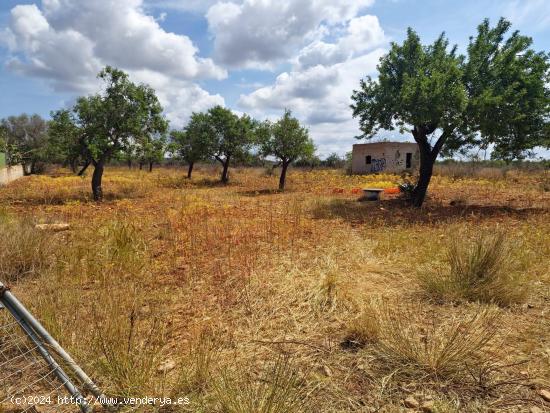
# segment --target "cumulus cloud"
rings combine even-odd
[[[291,109],[295,115],[307,125],[321,153],[325,154],[334,151],[336,147],[345,148],[354,143],[354,136],[359,134],[358,124],[352,117],[350,106],[352,91],[358,88],[360,79],[366,76],[375,74],[377,64],[385,49],[378,48],[368,53],[330,65],[318,65],[306,68],[296,67],[293,71],[281,73],[272,85],[260,88],[247,95],[241,95],[238,105],[260,117],[262,113],[276,114],[280,115],[285,108]]]
[[[230,67],[273,68],[276,64],[291,58],[306,43],[321,38],[332,27],[355,17],[360,10],[372,4],[373,0],[341,0],[336,2],[332,0],[245,0],[241,3],[229,2],[219,2],[209,8],[207,18],[210,30],[214,37],[214,47],[216,60]]]
[[[344,61],[355,55],[357,55],[381,45],[387,41],[383,31],[376,16],[368,15],[358,17],[355,17],[348,22],[345,35],[341,37],[334,43],[329,43],[319,40],[313,42],[305,47],[300,51],[296,60],[296,64],[301,68],[306,68],[320,64],[323,65],[329,65]]]
[[[156,89],[171,118],[177,121],[185,119],[192,110],[198,110],[212,104],[224,104],[220,95],[211,95],[192,81],[207,78],[221,79],[227,76],[226,71],[214,63],[212,59],[199,56],[198,50],[189,37],[165,31],[153,17],[145,13],[142,0],[97,0],[84,2],[77,0],[42,0],[41,8],[35,5],[18,5],[12,9],[9,25],[3,32],[2,37],[10,52],[7,64],[8,68],[21,74],[45,79],[58,91],[71,91],[81,93],[95,92],[98,86],[97,73],[106,65],[116,66],[130,73],[132,79],[148,83]],[[183,108],[183,113],[176,113],[176,104]]]
[[[375,72],[376,66],[384,50],[380,48],[388,42],[377,16],[360,14],[363,9],[372,4],[371,0],[358,1],[294,0],[245,0],[239,1],[219,1],[209,9],[207,15],[210,30],[214,37],[214,57],[216,62],[235,68],[276,69],[280,63],[290,63],[291,69],[279,74],[271,85],[259,87],[250,93],[241,95],[238,103],[240,107],[258,117],[272,118],[279,115],[285,108],[291,109],[309,128],[321,151],[325,153],[329,140],[333,141],[331,147],[338,145],[344,140],[347,147],[359,132],[357,122],[352,119],[350,107],[352,90],[358,87],[359,79]]]
[[[159,9],[164,10],[168,9],[180,11],[185,12],[206,12],[211,5],[215,4],[218,0],[145,0],[145,7],[148,9]]]
[[[301,113],[306,119],[310,116],[309,123],[330,123],[336,120],[350,117],[350,97],[353,89],[358,87],[359,79],[375,72],[376,66],[384,50],[376,49],[370,53],[329,66],[319,65],[302,70],[281,73],[273,85],[260,88],[247,95],[241,95],[239,103],[242,107],[251,110],[281,110],[285,108],[289,108]],[[324,118],[320,113],[325,113]]]
[[[10,37],[9,45],[12,51],[22,52],[22,57],[16,56],[11,57],[7,63],[8,67],[13,70],[27,75],[46,78],[59,90],[87,90],[94,82],[95,74],[101,69],[101,62],[94,54],[94,43],[76,30],[67,30],[60,32],[53,30],[45,17],[36,5],[21,5],[13,8],[11,12],[11,23],[7,32]]]
[[[171,127],[179,128],[184,126],[187,122],[192,112],[199,112],[204,111],[216,105],[225,105],[224,98],[218,94],[212,95],[194,83],[189,81],[176,79],[161,73],[148,70],[129,71],[130,77],[135,81],[147,84],[154,88],[159,99],[165,110],[165,114],[170,123]]]

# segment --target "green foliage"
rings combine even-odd
[[[477,37],[470,39],[467,61],[464,66],[464,83],[468,92],[469,102],[466,114],[470,128],[481,133],[480,142],[484,147],[494,143],[493,158],[509,160],[524,158],[530,149],[536,146],[549,146],[548,114],[550,110],[550,68],[549,55],[529,49],[533,40],[514,31],[509,37],[504,38],[512,25],[502,18],[495,27],[491,28],[487,19],[479,26]]]
[[[284,116],[272,125],[268,120],[258,127],[257,132],[258,142],[260,146],[260,151],[263,156],[274,156],[282,165],[282,170],[279,185],[279,189],[284,189],[285,184],[286,172],[288,165],[299,158],[309,158],[313,156],[315,149],[313,142],[309,136],[308,130],[300,125],[299,120],[293,117],[290,110],[285,110]]]
[[[259,128],[259,136],[260,150],[263,156],[274,156],[283,163],[290,163],[300,158],[308,158],[314,155],[315,149],[313,142],[309,136],[308,130],[300,125],[299,120],[293,117],[290,110],[285,110],[283,117],[273,124],[266,122]]]
[[[245,114],[239,117],[229,110],[220,106],[215,106],[207,112],[208,123],[209,125],[207,136],[209,141],[212,142],[212,156],[223,165],[222,182],[228,182],[228,177],[227,171],[231,160],[241,160],[246,159],[249,150],[255,141],[256,137],[257,122]]]
[[[171,141],[173,145],[173,150],[178,157],[190,164],[207,159],[212,153],[214,149],[214,133],[209,122],[209,117],[207,113],[193,113],[188,124],[184,130],[180,131],[172,131],[171,136]]]
[[[155,163],[160,163],[164,160],[164,156],[167,149],[167,145],[165,136],[161,135],[159,136],[146,136],[137,140],[137,144],[135,146],[135,150],[136,156],[140,163],[146,163],[151,165]]]
[[[78,127],[77,120],[74,113],[69,110],[63,109],[51,113],[52,118],[49,123],[48,138],[48,156],[51,162],[57,162],[70,165],[74,167],[79,164],[87,162],[90,157],[81,129]]]
[[[163,110],[153,89],[146,85],[137,85],[130,81],[127,74],[120,70],[108,66],[97,75],[105,82],[105,89],[99,94],[79,98],[71,113],[60,111],[53,115],[55,124],[60,133],[68,132],[65,138],[56,140],[65,148],[66,153],[81,150],[81,155],[92,162],[95,168],[92,180],[92,189],[96,200],[102,199],[101,179],[105,162],[122,152],[131,153],[133,144],[141,147],[142,155],[148,159],[158,159],[163,147],[162,140],[158,137],[163,135],[169,126],[162,113]]]
[[[135,140],[143,139],[143,137],[165,132],[168,125],[162,114],[162,108],[153,89],[145,85],[136,85],[130,81],[127,74],[120,70],[111,67],[107,67],[99,73],[99,77],[106,82],[106,87],[102,94],[79,98],[73,110],[84,135],[86,148],[95,162],[108,159],[118,151],[122,150]]]
[[[217,106],[210,109],[207,114],[211,129],[210,130],[211,135],[214,145],[213,153],[216,158],[244,158],[254,141],[254,130],[256,123],[252,118],[245,114],[239,117],[229,110],[220,106]]]
[[[378,80],[373,80],[369,77],[365,80],[361,80],[361,90],[354,92],[352,98],[356,104],[353,106],[354,116],[359,117],[363,137],[372,138],[380,129],[393,130],[397,128],[404,130],[412,126],[422,128],[429,134],[439,128],[444,129],[460,122],[462,114],[466,106],[466,91],[461,81],[462,75],[460,67],[461,59],[456,53],[456,47],[448,51],[448,41],[442,34],[431,46],[423,46],[418,35],[409,27],[404,45],[392,44],[390,52],[382,58],[378,69],[380,74]]]
[[[339,168],[343,167],[346,161],[345,159],[340,157],[337,153],[331,153],[324,159],[326,160],[321,161],[321,165],[324,166],[331,168]]]

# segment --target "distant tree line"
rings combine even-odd
[[[117,68],[107,67],[97,75],[106,85],[98,94],[78,98],[74,107],[53,112],[49,122],[36,115],[29,116],[25,114],[4,119],[0,122],[0,151],[6,152],[8,164],[23,164],[27,174],[39,173],[44,163],[58,163],[71,168],[75,174],[83,175],[89,167],[93,168],[91,184],[93,198],[98,201],[103,199],[102,178],[106,165],[113,161],[125,162],[130,167],[135,163],[151,171],[154,164],[162,162],[168,153],[173,159],[185,161],[188,166],[187,177],[191,178],[194,165],[198,162],[212,160],[219,162],[222,170],[220,180],[228,184],[230,166],[239,163],[253,163],[259,159],[271,159],[274,164],[281,167],[279,189],[284,190],[288,167],[295,161],[313,159],[315,148],[308,132],[287,109],[281,119],[275,122],[255,120],[246,114],[239,116],[226,108],[217,105],[205,112],[192,114],[186,127],[180,130],[169,130],[169,126],[154,90],[148,86],[131,82],[127,74]]]

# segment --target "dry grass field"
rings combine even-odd
[[[395,175],[348,176],[336,170],[290,171],[287,192],[276,192],[277,178],[260,169],[234,169],[229,186],[218,185],[218,171],[200,166],[190,181],[183,170],[164,168],[149,172],[109,167],[104,180],[105,202],[99,204],[89,201],[89,178],[82,179],[60,169],[43,176],[26,177],[0,189],[0,278],[11,284],[12,289],[107,393],[117,395],[190,397],[189,406],[143,410],[240,413],[330,412],[550,412],[550,402],[541,397],[541,391],[550,391],[550,175],[546,172],[482,170],[466,177],[440,170],[429,189],[429,199],[421,210],[410,209],[395,195],[387,195],[379,202],[358,202],[357,187],[393,187],[401,179]],[[70,231],[54,233],[34,229],[35,223],[70,223]]]

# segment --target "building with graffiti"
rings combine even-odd
[[[352,152],[352,173],[357,174],[363,174],[387,172],[388,173],[399,173],[407,171],[412,172],[418,168],[419,164],[419,151],[416,143],[396,142],[376,142],[376,143],[354,144]]]

